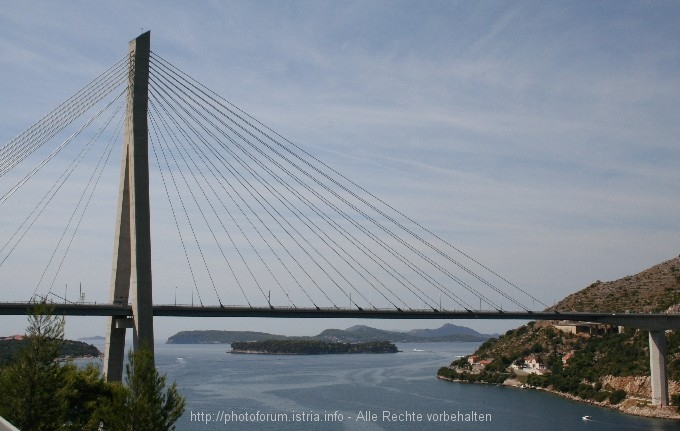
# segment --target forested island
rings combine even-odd
[[[312,355],[337,354],[378,353],[397,353],[398,350],[395,344],[387,341],[356,343],[327,342],[312,340],[261,340],[263,341],[241,342],[234,342],[230,344],[232,348],[231,353],[260,354]]]
[[[59,352],[60,359],[87,357],[96,357],[102,354],[95,346],[84,342],[71,340],[64,340]],[[0,338],[0,366],[10,362],[15,358],[19,350],[26,342],[22,336],[12,336],[14,337]]]

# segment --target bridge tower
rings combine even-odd
[[[131,295],[132,317],[114,316],[108,318],[104,366],[104,373],[109,382],[122,380],[126,328],[132,328],[134,350],[145,344],[153,352],[153,325],[149,182],[148,143],[148,126],[147,122],[150,43],[150,32],[146,32],[129,43],[129,65],[126,118],[123,145],[116,227],[115,232],[111,281],[110,286],[110,303],[127,305]]]

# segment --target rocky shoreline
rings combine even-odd
[[[670,406],[658,407],[650,405],[651,399],[647,397],[636,396],[627,398],[618,404],[612,404],[608,401],[599,402],[591,400],[586,400],[570,394],[556,391],[548,388],[541,388],[537,387],[527,388],[518,380],[510,378],[503,382],[501,386],[518,389],[530,389],[542,391],[575,401],[589,404],[608,409],[617,410],[623,413],[637,416],[662,419],[676,420],[680,420],[680,413],[676,406]],[[458,379],[453,379],[437,375],[437,379],[455,383],[465,383],[474,384],[476,383],[489,384],[484,382],[471,382]],[[614,377],[614,379],[624,379],[618,378]],[[676,381],[672,383],[678,384]]]

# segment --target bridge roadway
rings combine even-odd
[[[665,330],[672,329],[680,329],[680,314],[605,313],[585,312],[466,310],[462,311],[442,310],[353,309],[331,308],[259,307],[225,306],[153,305],[153,316],[164,317],[258,317],[281,318],[353,318],[376,319],[439,319],[530,320],[561,320],[609,324],[641,329],[649,331],[650,365],[651,371],[652,405],[663,406],[669,403],[667,368]],[[132,327],[132,305],[72,303],[53,303],[55,314],[69,316],[113,316],[117,328]],[[30,312],[35,304],[26,302],[5,303],[0,303],[0,315],[24,315]]]
[[[258,317],[281,318],[348,318],[381,319],[443,319],[450,320],[459,319],[500,320],[560,320],[603,323],[653,331],[672,329],[680,329],[680,314],[607,313],[597,312],[514,311],[462,310],[444,310],[422,309],[409,310],[383,309],[308,308],[280,307],[208,306],[174,305],[153,305],[153,315],[160,317]],[[75,316],[109,316],[132,317],[132,305],[99,304],[91,303],[53,303],[56,315]],[[27,315],[34,305],[28,302],[0,302],[0,315]]]

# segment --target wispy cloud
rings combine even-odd
[[[151,29],[153,50],[400,209],[436,230],[492,267],[507,272],[514,281],[551,300],[567,295],[593,280],[619,277],[678,254],[680,209],[676,193],[680,178],[680,87],[679,8],[674,3],[649,5],[579,2],[544,4],[517,1],[508,5],[447,2],[214,2],[196,4],[127,2],[97,6],[84,2],[36,6],[13,3],[0,10],[0,136],[6,142],[125,53],[127,42],[144,29]],[[157,291],[160,301],[173,294]]]

